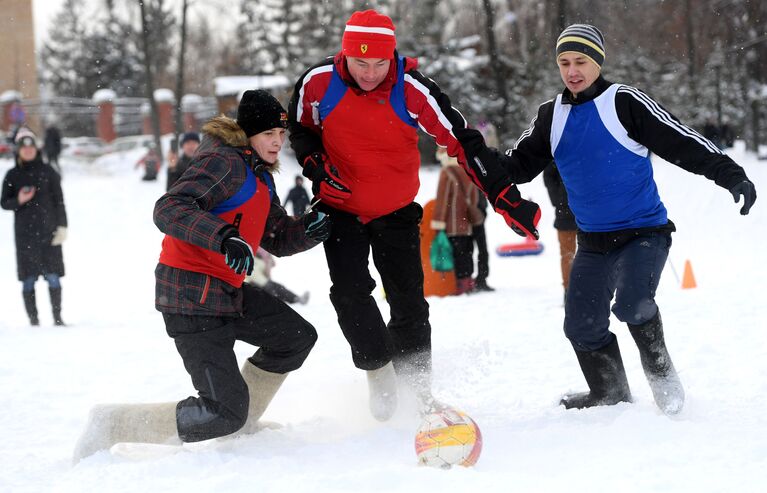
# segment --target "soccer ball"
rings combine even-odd
[[[454,465],[471,466],[475,464],[479,458],[482,447],[482,438],[480,430],[476,424],[468,415],[461,411],[453,409],[446,409],[424,417],[415,437],[415,448],[419,463],[432,467],[449,468]]]

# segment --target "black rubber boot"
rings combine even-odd
[[[627,324],[630,332],[638,347],[643,368],[657,405],[665,414],[672,415],[679,413],[683,408],[685,397],[684,390],[669,354],[665,344],[662,321],[659,311],[654,318],[640,325]]]
[[[33,326],[39,326],[39,321],[37,309],[36,304],[36,295],[34,290],[29,292],[22,292],[26,311],[30,320],[30,324]]]
[[[612,405],[622,402],[631,402],[632,399],[617,340],[615,337],[612,342],[603,348],[593,351],[576,351],[578,361],[590,390],[589,392],[578,393],[565,395],[559,403],[568,409],[575,408],[579,409],[597,406]]]
[[[61,288],[49,288],[50,297],[52,308],[54,323],[57,326],[64,326],[66,325],[61,317],[61,303],[62,299]]]

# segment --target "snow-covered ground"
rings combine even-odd
[[[613,318],[612,327],[620,340],[635,404],[568,412],[556,404],[563,391],[586,389],[572,349],[562,333],[562,294],[553,213],[540,178],[522,190],[543,206],[541,234],[546,250],[538,257],[502,258],[491,254],[491,293],[451,298],[430,298],[436,396],[468,412],[482,428],[485,449],[476,467],[436,470],[417,466],[412,442],[419,419],[407,402],[389,423],[377,423],[368,413],[365,373],[354,368],[327,294],[329,283],[322,248],[279,260],[272,276],[296,291],[311,290],[310,304],[295,308],[316,326],[321,338],[304,366],[289,377],[264,417],[285,426],[244,438],[197,443],[173,449],[121,445],[71,466],[70,455],[92,405],[101,402],[146,402],[179,400],[195,392],[153,303],[153,273],[162,237],[151,221],[153,203],[164,190],[164,178],[154,183],[142,182],[132,156],[86,164],[64,162],[64,190],[69,219],[69,238],[63,247],[68,274],[63,280],[65,328],[52,326],[46,284],[37,283],[42,326],[29,328],[16,278],[12,212],[0,212],[0,386],[4,400],[0,417],[0,492],[146,491],[309,492],[430,491],[764,491],[767,486],[767,279],[764,258],[767,231],[767,165],[739,149],[731,153],[754,181],[761,196],[750,215],[742,218],[727,191],[664,162],[656,162],[656,177],[663,200],[678,228],[669,259],[680,277],[686,259],[691,260],[698,288],[684,291],[668,266],[658,292],[669,347],[687,391],[687,404],[680,416],[671,420],[656,409],[627,329]],[[494,214],[487,224],[490,246],[519,241]],[[276,184],[284,197],[299,167],[286,153]],[[421,200],[434,197],[438,169],[423,170]],[[255,350],[241,342],[235,349],[241,361]],[[384,314],[389,313],[381,292],[375,291]],[[3,159],[0,170],[3,175],[12,163]]]

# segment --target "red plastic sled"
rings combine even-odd
[[[531,237],[527,237],[522,243],[512,243],[499,245],[496,249],[496,254],[501,257],[535,255],[539,255],[544,250],[544,245],[538,241]]]

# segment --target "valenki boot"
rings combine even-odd
[[[632,399],[617,340],[615,337],[613,341],[605,347],[595,351],[575,351],[580,366],[589,388],[589,392],[569,394],[563,397],[560,403],[567,409],[577,409],[607,405],[612,405],[622,402],[631,402]]]
[[[386,421],[390,419],[396,410],[398,401],[397,388],[397,381],[393,363],[391,361],[379,369],[366,371],[367,375],[369,390],[369,405],[371,413],[377,421]]]
[[[663,332],[663,326],[659,311],[655,317],[643,324],[637,325],[627,324],[630,332],[636,343],[639,350],[641,363],[645,374],[652,391],[656,404],[665,414],[670,415],[678,414],[683,409],[685,398],[685,392],[666,347]]]
[[[107,450],[117,443],[128,442],[133,443],[182,444],[177,432],[176,417],[176,401],[166,403],[142,404],[120,404],[98,405],[91,410],[86,428],[77,443],[73,456],[73,462],[77,463],[82,459],[102,450]]]
[[[248,387],[250,402],[249,400],[248,416],[245,424],[236,434],[248,434],[258,432],[262,427],[259,423],[259,420],[286,378],[288,374],[282,374],[265,371],[257,367],[248,360],[246,360],[241,369],[241,373]]]

